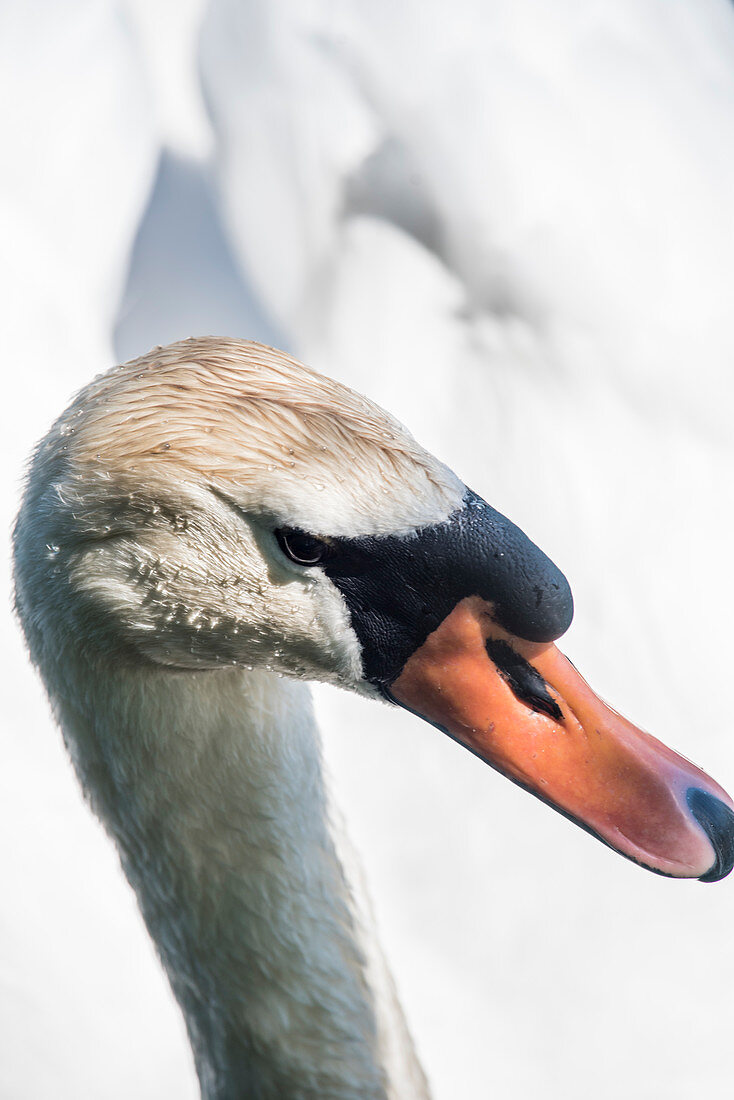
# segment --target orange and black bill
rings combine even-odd
[[[568,629],[574,612],[570,584],[560,570],[518,527],[468,488],[461,506],[443,522],[405,534],[331,539],[321,565],[344,597],[361,650],[365,679],[392,700],[437,726],[490,765],[543,800],[625,856],[660,874],[714,881],[730,873],[734,864],[734,803],[704,772],[604,705],[553,643]]]
[[[714,881],[728,874],[734,864],[734,804],[724,790],[699,768],[626,720],[601,701],[553,643],[523,640],[497,623],[492,604],[474,595],[461,600],[409,658],[387,692],[394,701],[440,728],[497,770],[566,815],[620,853],[648,869],[665,875]]]

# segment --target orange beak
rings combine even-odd
[[[501,628],[492,617],[492,605],[475,596],[462,600],[408,660],[388,691],[393,700],[439,727],[501,773],[533,793],[628,858],[657,873],[713,881],[728,874],[734,864],[734,804],[722,788],[696,766],[626,720],[600,700],[554,644],[524,641]]]

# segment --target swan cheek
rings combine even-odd
[[[691,877],[711,881],[728,874],[734,863],[734,805],[728,795],[700,769],[616,713],[596,696],[571,664],[553,644],[527,642],[508,633],[493,620],[491,606],[475,596],[461,601],[409,660],[388,691],[394,701],[431,722],[503,774],[564,814],[620,853],[651,870],[674,877]]]

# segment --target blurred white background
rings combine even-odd
[[[274,342],[381,402],[480,493],[524,528],[568,574],[578,612],[563,647],[600,693],[733,789],[734,455],[734,6],[727,0],[340,0],[12,0],[0,10],[0,185],[4,512],[6,529],[15,515],[24,458],[77,388],[112,363],[178,337],[209,332]],[[318,688],[327,764],[371,886],[383,941],[436,1099],[663,1100],[731,1092],[734,1012],[734,882],[712,886],[663,880],[630,865],[410,716]],[[198,1095],[184,1028],[112,849],[84,804],[10,614],[1,627],[4,685],[0,777],[0,1096],[3,1100],[192,1098]]]

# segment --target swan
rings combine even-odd
[[[112,837],[185,1018],[203,1096],[208,1100],[250,1097],[417,1098],[429,1095],[387,968],[376,941],[357,864],[339,827],[322,773],[319,741],[306,681],[319,679],[414,712],[625,856],[660,874],[714,881],[734,865],[734,804],[706,774],[602,704],[553,643],[568,627],[574,609],[566,578],[526,536],[416,442],[404,427],[370,401],[269,347],[233,339],[191,338],[111,369],[83,389],[41,442],[32,459],[14,534],[16,610],[86,796]]]

